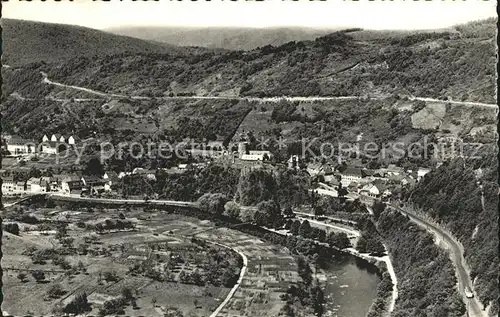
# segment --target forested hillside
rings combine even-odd
[[[411,201],[417,204],[434,219],[449,229],[464,246],[466,260],[471,269],[471,277],[474,281],[475,289],[480,299],[485,305],[492,304],[492,316],[499,312],[497,299],[498,289],[498,269],[499,265],[498,250],[498,195],[496,146],[484,147],[480,152],[481,159],[463,161],[460,157],[425,176],[425,177],[407,197],[411,196]],[[482,194],[484,194],[484,206],[482,202]]]
[[[180,46],[198,46],[212,48],[220,48],[234,50],[250,50],[270,44],[275,45],[280,45],[292,41],[312,40],[317,37],[330,33],[335,30],[325,30],[301,28],[228,28],[207,27],[201,28],[193,27],[189,28],[175,27],[120,27],[106,30],[112,33],[165,43]]]
[[[383,237],[393,261],[398,283],[398,296],[395,309],[391,316],[397,317],[418,316],[447,317],[459,317],[464,315],[466,308],[457,291],[453,265],[446,252],[435,245],[432,235],[411,222],[408,218],[398,212],[387,209],[380,216],[378,220],[378,228]]]
[[[495,64],[496,60],[494,38],[485,38],[486,31],[475,33],[446,32],[416,33],[402,37],[368,40],[357,39],[356,32],[340,31],[317,38],[313,41],[290,42],[279,46],[268,45],[251,51],[211,52],[200,54],[176,54],[154,53],[129,54],[96,58],[79,57],[60,65],[53,65],[47,69],[51,78],[70,84],[94,88],[107,87],[108,91],[134,93],[148,88],[154,96],[174,94],[276,96],[329,96],[399,94],[445,99],[486,102],[493,103],[495,94]],[[482,21],[485,30],[494,29],[493,20]]]
[[[17,65],[40,61],[51,62],[73,58],[77,56],[93,56],[119,53],[124,52],[134,53],[141,52],[171,52],[177,50],[174,46],[169,46],[165,44],[154,43],[130,37],[114,35],[109,33],[83,27],[69,25],[45,23],[30,21],[6,19],[2,19],[2,26],[3,32],[2,37],[3,53],[2,60],[4,64]]]

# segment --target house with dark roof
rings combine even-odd
[[[382,180],[376,180],[371,184],[377,188],[380,196],[383,197],[390,197],[392,194],[391,186],[389,183]]]
[[[134,174],[143,176],[150,180],[156,181],[156,171],[154,170],[144,169],[140,168],[142,169],[134,169],[133,175]]]
[[[53,141],[49,141],[41,143],[41,151],[42,153],[51,154],[56,154],[59,152],[58,149],[58,143]]]
[[[81,177],[81,181],[83,182],[83,185],[88,187],[91,186],[104,186],[104,185],[106,181],[99,177],[94,175],[85,175]]]
[[[27,187],[29,187],[31,193],[42,193],[49,192],[50,190],[50,185],[48,181],[46,179],[42,178],[30,178],[27,182]]]
[[[81,194],[83,187],[83,182],[77,177],[67,177],[62,180],[61,185],[61,189],[64,193],[69,194]]]
[[[2,192],[3,194],[7,194],[15,191],[15,185],[14,180],[12,176],[2,177],[2,187],[1,185]]]
[[[84,175],[86,176],[82,176],[81,180],[84,186],[89,192],[93,194],[98,195],[105,191],[105,187],[106,181],[103,179],[97,176],[93,175]]]
[[[26,191],[26,182],[24,181],[17,181],[15,184],[15,191],[19,192],[23,192]]]
[[[347,167],[340,173],[341,177],[341,182],[344,187],[350,186],[348,185],[353,182],[355,183],[359,183],[363,177],[362,169],[360,168],[351,167]]]

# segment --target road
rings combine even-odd
[[[248,263],[248,259],[245,254],[238,250],[232,247],[219,243],[218,242],[208,241],[210,243],[223,247],[230,249],[237,253],[242,257],[243,261],[243,265],[240,271],[240,274],[238,279],[236,283],[230,291],[223,302],[222,302],[210,316],[211,317],[216,317],[229,302],[232,298],[242,282],[247,269]]]
[[[47,195],[50,197],[58,197],[68,199],[75,201],[84,201],[104,203],[115,204],[113,203],[134,204],[145,204],[143,203],[162,205],[174,206],[191,207],[196,207],[198,203],[194,202],[185,201],[163,200],[157,200],[151,199],[153,200],[129,199],[107,198],[81,197],[78,195],[74,195],[54,193],[48,193]]]
[[[48,78],[46,73],[42,72],[41,73],[43,77],[42,81],[47,84],[78,90],[106,98],[128,98],[138,100],[150,100],[154,99],[169,100],[180,100],[184,99],[189,100],[241,100],[260,102],[278,102],[282,100],[302,102],[315,101],[344,100],[355,100],[363,97],[360,96],[327,96],[323,97],[317,96],[302,96],[290,97],[286,96],[278,97],[266,97],[262,98],[256,97],[228,96],[175,96],[171,97],[165,96],[158,97],[136,96],[130,96],[122,94],[111,93],[107,93],[83,87],[64,84],[62,83],[53,81]],[[431,98],[410,96],[409,100],[419,100],[429,102],[433,102],[448,103],[456,105],[471,106],[479,107],[498,108],[497,104],[491,104],[476,102],[467,102],[447,100],[442,100]],[[389,95],[384,96],[370,96],[371,99],[383,99],[389,97]]]
[[[467,307],[468,317],[487,317],[487,313],[482,310],[482,305],[476,297],[472,298],[467,298],[465,295],[465,287],[469,287],[473,291],[473,285],[469,275],[466,262],[463,256],[463,246],[451,236],[447,231],[428,221],[422,217],[409,212],[407,210],[393,206],[392,207],[410,218],[414,222],[427,230],[444,242],[445,242],[451,254],[451,258],[456,270],[459,287],[459,292],[462,296]]]

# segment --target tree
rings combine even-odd
[[[356,246],[357,251],[361,253],[366,253],[367,251],[367,242],[366,238],[362,235],[361,235],[358,240]]]
[[[63,247],[68,248],[72,248],[73,246],[74,238],[70,237],[67,237],[60,239],[60,241],[63,246]]]
[[[200,207],[200,209],[204,211],[217,216],[217,215],[221,215],[224,211],[224,207],[227,201],[227,197],[223,194],[218,193],[214,194],[208,193],[202,196],[198,199],[198,203]]]
[[[112,271],[105,271],[103,275],[105,281],[108,282],[116,281],[118,280],[118,276],[117,276],[116,272]]]
[[[323,230],[319,229],[317,237],[317,240],[321,242],[325,242],[326,240],[326,234],[325,230]]]
[[[293,217],[294,215],[294,213],[290,205],[288,205],[288,207],[287,205],[283,211],[284,216],[285,214],[285,217]]]
[[[224,215],[230,218],[237,219],[239,219],[240,215],[240,208],[238,204],[236,202],[232,201],[228,201],[224,206]]]
[[[299,220],[295,220],[291,226],[290,231],[291,234],[297,236],[295,235],[299,235],[299,229],[301,225],[301,222]]]
[[[60,239],[66,236],[67,234],[67,226],[65,223],[57,226],[55,238],[58,239]]]
[[[350,241],[346,233],[343,232],[339,233],[332,232],[328,235],[327,242],[329,245],[334,246],[340,249],[342,249],[347,248],[351,246]]]
[[[375,219],[379,219],[378,218],[383,211],[384,211],[386,207],[385,203],[382,202],[378,200],[373,204],[372,208],[374,216]]]
[[[321,216],[325,214],[325,210],[324,210],[323,206],[319,205],[321,204],[316,204],[314,207],[314,214],[317,216]]]
[[[258,204],[257,207],[258,210],[263,216],[264,225],[269,226],[273,226],[273,225],[277,220],[279,221],[283,219],[281,213],[279,204],[276,201],[272,200],[266,200],[268,201],[263,201]]]
[[[90,306],[87,299],[87,295],[84,291],[83,293],[77,294],[74,299],[70,302],[64,307],[63,312],[66,313],[81,314],[82,313],[90,310]]]
[[[367,247],[368,251],[372,255],[379,256],[384,254],[385,252],[385,248],[381,241],[378,239],[371,239],[373,240],[369,240]]]
[[[24,283],[26,278],[26,274],[21,272],[21,273],[18,274],[17,277],[20,281]]]
[[[286,317],[295,317],[295,313],[291,305],[287,302],[283,307],[281,310],[281,314],[279,315],[282,315]]]
[[[7,232],[11,233],[15,235],[19,235],[19,225],[16,223],[8,223],[4,225],[4,230]]]
[[[305,238],[309,238],[312,230],[310,224],[308,220],[306,220],[302,222],[299,228],[298,233],[301,236]]]
[[[38,283],[42,282],[41,281],[45,280],[45,275],[43,271],[37,270],[31,273],[33,277],[36,281]]]
[[[221,277],[221,283],[226,287],[231,287],[237,282],[238,276],[232,269],[229,268],[225,270],[224,271]]]
[[[126,300],[128,301],[134,298],[133,294],[130,288],[126,287],[125,286],[122,290],[122,297]]]
[[[50,298],[58,298],[64,294],[65,293],[63,289],[60,284],[54,284],[48,291],[48,293],[47,293]]]
[[[309,292],[310,294],[311,301],[311,305],[316,315],[317,316],[321,317],[323,315],[324,311],[324,305],[325,301],[324,294],[323,290],[322,290],[318,280],[315,280],[314,284],[311,287]]]
[[[92,158],[88,161],[87,162],[85,166],[84,173],[86,175],[91,175],[101,177],[104,173],[104,169],[99,159],[94,157],[95,158]]]
[[[297,260],[298,268],[298,273],[299,275],[302,279],[305,284],[305,285],[309,286],[311,284],[312,280],[312,271],[307,261],[303,256],[299,256]]]
[[[191,274],[190,278],[193,284],[200,286],[204,285],[205,283],[202,276],[197,268],[195,271],[191,273]]]
[[[336,244],[338,248],[343,249],[348,248],[351,246],[351,242],[349,239],[349,238],[345,232],[340,232],[336,234]]]

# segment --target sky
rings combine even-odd
[[[289,0],[239,1],[218,0],[206,1],[202,0],[194,1],[161,0],[153,1],[111,0],[110,2],[85,0],[63,1],[62,2],[34,0],[30,2],[24,1],[13,1],[3,2],[2,17],[10,18],[79,25],[99,29],[104,29],[123,26],[198,26],[267,27],[288,27],[292,26],[318,28],[359,27],[370,29],[434,29],[486,18],[496,16],[495,0],[443,0],[421,1],[409,0],[377,1],[361,0],[357,1],[343,0],[310,1],[306,0],[293,1]]]

